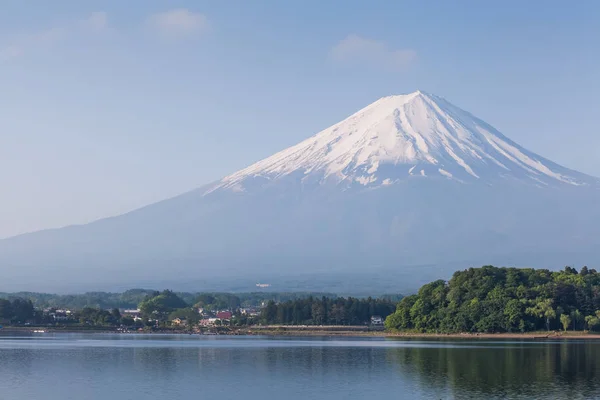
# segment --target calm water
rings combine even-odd
[[[565,342],[433,340],[429,341],[382,339],[211,337],[204,336],[35,334],[30,336],[8,336],[0,336],[0,398],[4,400],[17,399],[166,399],[170,398],[269,399],[415,399],[529,399],[533,398],[564,399],[600,399],[600,342],[586,341]]]

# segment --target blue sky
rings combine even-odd
[[[566,166],[600,177],[600,131],[595,120],[600,109],[600,2],[518,1],[487,2],[479,1],[228,1],[105,1],[101,2],[4,0],[0,17],[0,204],[0,237],[51,227],[84,222],[119,213],[201,186],[295,143],[340,120],[381,96],[423,90],[439,95],[482,118],[525,147]]]

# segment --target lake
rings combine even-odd
[[[600,341],[572,340],[568,341],[406,340],[383,338],[292,338],[240,337],[184,335],[40,334],[13,336],[5,332],[0,337],[0,398],[4,400],[21,399],[169,399],[173,398],[226,399],[368,399],[372,398],[395,399],[587,399],[600,398]]]

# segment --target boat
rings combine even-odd
[[[33,330],[33,333],[44,333],[47,331],[43,330]]]

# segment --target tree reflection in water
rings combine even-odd
[[[588,341],[535,342],[529,341],[501,342],[441,341],[421,342],[424,346],[389,348],[386,355],[388,361],[398,366],[402,375],[412,379],[425,387],[434,387],[448,392],[457,398],[538,398],[549,395],[553,398],[595,398],[600,396],[600,342]]]

